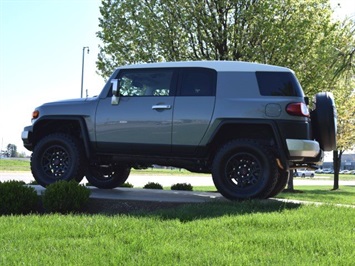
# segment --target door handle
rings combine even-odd
[[[155,110],[170,109],[171,109],[171,105],[154,105],[153,104],[152,109]]]

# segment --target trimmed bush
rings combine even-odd
[[[89,189],[79,184],[73,180],[69,182],[62,180],[47,186],[47,187],[42,196],[43,206],[46,211],[51,212],[67,213],[80,211],[89,200],[90,193]]]
[[[35,189],[31,187],[25,186],[23,181],[7,181],[0,184],[0,215],[17,214],[27,214],[32,212],[36,212],[38,204],[38,197]]]
[[[171,190],[178,190],[193,191],[193,188],[191,184],[185,183],[178,183],[176,184],[175,184],[171,186]]]
[[[119,186],[120,187],[133,188],[134,187],[133,184],[129,183],[130,182],[125,182],[125,183]]]
[[[147,189],[163,189],[162,185],[158,184],[160,183],[149,182],[142,188]]]

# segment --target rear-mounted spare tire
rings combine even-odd
[[[326,92],[316,93],[314,100],[314,108],[311,113],[312,127],[314,139],[318,141],[322,150],[327,151],[331,151],[336,149],[337,120],[335,102],[332,93]]]

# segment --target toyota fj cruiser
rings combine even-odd
[[[215,185],[219,192],[230,200],[273,197],[286,186],[289,169],[313,167],[322,163],[323,152],[336,149],[336,110],[332,93],[316,93],[311,106],[293,72],[288,68],[254,63],[223,61],[197,61],[142,64],[119,67],[111,76],[98,97],[60,101],[44,104],[35,109],[32,115],[32,125],[24,128],[22,139],[25,147],[32,152],[31,169],[33,176],[40,185],[46,186],[59,180],[81,180],[85,176],[90,183],[99,188],[110,189],[122,185],[129,176],[131,168],[144,169],[154,164],[181,168],[200,173],[211,173]]]

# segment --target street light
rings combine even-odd
[[[87,49],[87,54],[89,54],[89,47],[87,46],[85,47],[83,47],[82,58],[82,70],[81,85],[81,98],[83,98],[83,84],[84,68],[84,61],[85,49]]]

